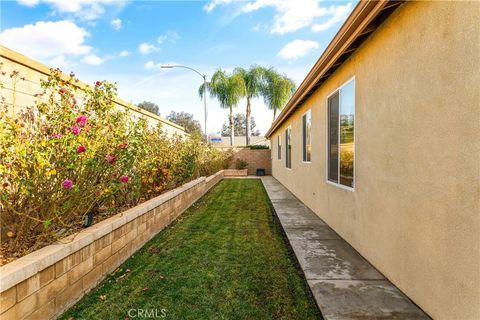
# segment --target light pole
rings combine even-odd
[[[195,69],[187,66],[179,65],[162,65],[159,67],[164,68],[185,68],[195,72],[196,73],[202,77],[204,81],[204,90],[205,90],[203,95],[204,97],[204,124],[205,138],[207,143],[208,143],[207,124],[207,115],[208,117],[207,108],[207,104],[206,100],[207,90],[206,75],[201,73]]]

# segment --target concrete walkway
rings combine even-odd
[[[266,175],[262,180],[277,215],[302,269],[313,294],[324,318],[328,320],[333,319],[430,319],[425,313],[414,304],[344,240],[340,237],[322,220],[274,178]]]

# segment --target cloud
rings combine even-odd
[[[122,26],[122,20],[118,18],[113,20],[110,23],[115,30],[120,30]]]
[[[146,70],[157,70],[157,71],[161,70],[166,72],[174,69],[162,69],[161,66],[164,65],[179,65],[179,63],[173,61],[162,63],[154,63],[156,62],[149,60],[151,61],[147,61],[144,66]]]
[[[311,40],[301,40],[297,39],[289,43],[282,48],[278,54],[281,58],[288,60],[295,60],[306,55],[310,51],[319,48],[319,43]]]
[[[174,31],[168,31],[164,34],[159,36],[157,40],[157,43],[160,44],[166,43],[167,42],[174,43],[181,37]]]
[[[129,56],[130,52],[126,50],[124,50],[120,52],[119,55],[121,57],[125,57]]]
[[[144,42],[139,45],[138,49],[140,53],[145,55],[155,51],[159,51],[161,49],[151,44]]]
[[[159,63],[157,64],[152,61],[147,61],[144,66],[146,70],[153,70],[160,69],[161,64]]]
[[[325,15],[327,11],[326,8],[320,6],[318,1],[314,0],[305,0],[299,5],[298,1],[294,0],[257,0],[257,1],[245,4],[240,10],[244,13],[250,13],[266,7],[273,7],[276,12],[271,28],[271,32],[274,33],[282,34],[298,30],[311,24],[315,18],[320,17]]]
[[[65,69],[72,68],[75,64],[67,59],[64,55],[60,55],[51,59],[48,61],[49,65],[55,68]]]
[[[44,3],[52,7],[55,13],[64,14],[70,14],[82,20],[89,21],[98,19],[105,11],[105,6],[118,7],[123,7],[127,1],[121,0],[18,0],[19,4],[31,7],[33,7],[41,3]]]
[[[239,14],[245,14],[254,12],[264,8],[274,8],[275,12],[270,30],[270,33],[283,34],[295,31],[310,26],[315,25],[315,31],[321,31],[325,30],[344,19],[351,10],[353,4],[339,5],[334,5],[327,7],[321,4],[321,0],[302,0],[299,4],[299,0],[255,0],[255,1],[244,3],[239,7]],[[213,0],[205,5],[204,9],[209,13],[218,6],[230,4],[233,1],[225,0]],[[318,24],[317,20],[324,17],[328,17],[328,21]]]
[[[255,25],[255,26],[251,28],[251,30],[257,32],[261,30],[262,29],[262,25],[260,24],[259,24]]]
[[[50,22],[40,21],[33,24],[28,24],[22,27],[7,29],[0,33],[0,43],[5,46],[37,59],[51,61],[65,61],[67,56],[81,56],[90,54],[92,47],[85,44],[86,39],[89,35],[87,31],[70,21],[63,20],[63,21]]]
[[[97,66],[103,63],[105,60],[93,54],[90,54],[86,56],[82,59],[82,62],[87,64]]]
[[[175,43],[180,37],[177,32],[172,31],[168,31],[158,37],[157,40],[157,44],[160,45],[167,43]],[[144,42],[139,45],[138,49],[140,53],[145,55],[156,51],[160,51],[162,49],[158,46],[154,46],[156,45],[146,42]]]
[[[332,15],[328,20],[322,23],[318,24],[314,24],[312,27],[312,31],[319,32],[323,31],[328,29],[334,25],[339,22],[343,22],[348,16],[352,9],[352,5],[353,4],[349,3],[348,4],[341,6],[336,6],[334,7],[332,6],[329,11]]]
[[[213,11],[217,6],[222,5],[228,4],[234,1],[232,0],[213,0],[204,5],[204,10],[209,13]]]
[[[39,1],[37,0],[18,0],[18,2],[19,4],[27,6],[32,7],[38,4]]]

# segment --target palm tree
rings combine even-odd
[[[232,147],[234,143],[234,122],[233,109],[244,95],[244,89],[241,77],[235,74],[229,75],[224,71],[219,68],[212,77],[206,88],[204,84],[201,85],[199,89],[199,94],[202,99],[207,89],[211,97],[218,100],[221,108],[227,109],[228,107],[230,113],[229,118],[231,131],[230,144]]]
[[[289,99],[295,90],[295,85],[293,81],[286,76],[279,73],[273,68],[269,68],[269,69],[265,71],[263,84],[261,90],[262,95],[264,99],[265,103],[269,109],[273,110],[274,115],[273,122],[276,118],[277,111],[282,109]]]
[[[259,96],[261,92],[262,82],[266,69],[263,67],[257,65],[253,65],[247,70],[240,67],[236,68],[232,74],[237,75],[241,78],[244,94],[245,99],[246,97],[246,145],[250,145],[251,127],[251,99]]]

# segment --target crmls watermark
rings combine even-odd
[[[167,309],[129,309],[127,313],[129,318],[165,318],[167,315]]]

